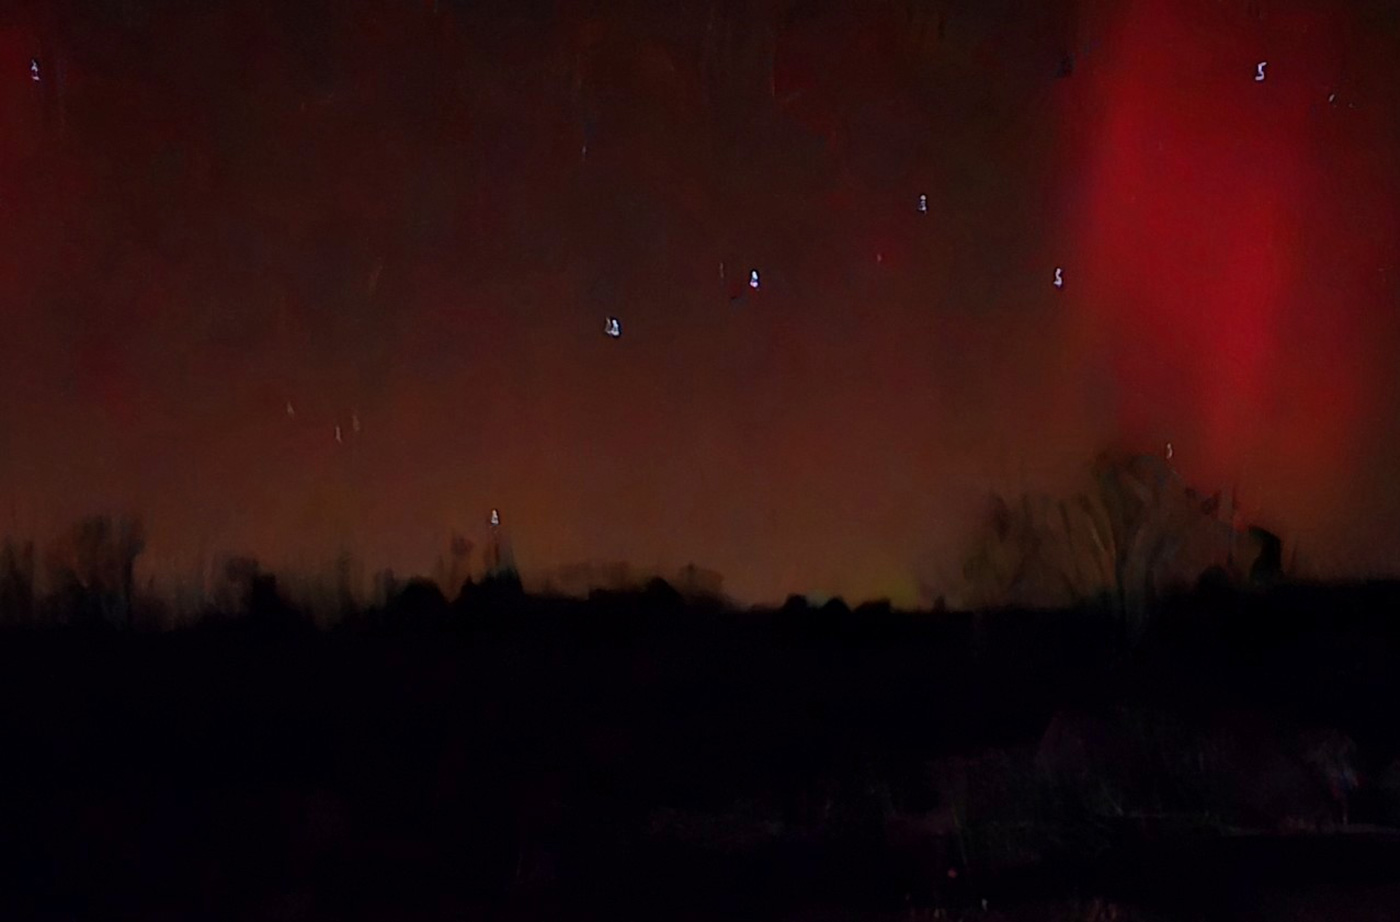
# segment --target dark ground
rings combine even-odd
[[[1125,651],[1111,618],[1094,612],[896,613],[877,607],[739,613],[682,601],[663,590],[569,604],[475,591],[450,607],[425,590],[329,631],[314,631],[287,612],[154,635],[109,629],[13,629],[0,636],[0,917],[42,919],[618,919],[1299,919],[1400,917],[1400,727],[1396,719],[1400,587],[1375,584],[1191,597],[1162,614],[1143,648]]]

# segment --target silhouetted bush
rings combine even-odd
[[[680,593],[668,582],[664,579],[657,577],[648,581],[643,592],[644,603],[653,606],[662,611],[677,611],[684,607],[685,601]]]
[[[383,626],[391,628],[423,628],[442,624],[446,621],[450,611],[449,603],[438,586],[434,582],[423,579],[411,579],[389,601],[384,610]]]

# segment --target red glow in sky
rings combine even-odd
[[[34,2],[0,11],[0,479],[9,527],[45,536],[86,511],[132,509],[149,520],[151,573],[185,572],[202,552],[247,551],[274,565],[318,567],[345,546],[374,567],[426,573],[455,528],[483,542],[490,508],[500,508],[525,575],[588,559],[673,570],[691,561],[723,572],[728,590],[745,602],[807,592],[919,602],[922,585],[951,592],[986,490],[1061,485],[1103,446],[1174,447],[1177,468],[1208,491],[1234,480],[1245,502],[1328,575],[1393,571],[1400,556],[1400,404],[1397,234],[1400,21],[1381,4],[1289,3],[819,4],[323,3]]]
[[[1102,59],[1094,75],[1097,111],[1085,221],[1086,297],[1075,303],[1083,318],[1111,338],[1119,424],[1127,436],[1145,440],[1175,437],[1183,472],[1205,484],[1234,480],[1280,522],[1322,527],[1337,559],[1360,553],[1373,566],[1393,552],[1356,546],[1368,527],[1352,506],[1389,492],[1367,478],[1369,456],[1395,437],[1390,413],[1395,291],[1384,282],[1399,241],[1392,217],[1397,185],[1367,162],[1366,151],[1394,145],[1394,95],[1368,67],[1365,10],[1338,5],[1262,3],[1259,7],[1188,4],[1136,4],[1107,18]]]

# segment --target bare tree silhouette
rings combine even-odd
[[[145,528],[140,518],[129,516],[92,515],[79,521],[49,549],[45,559],[51,590],[56,592],[70,616],[93,623],[122,624],[130,628],[133,622],[134,563],[145,546]]]
[[[1130,638],[1140,638],[1151,610],[1166,592],[1192,585],[1214,567],[1239,584],[1250,574],[1278,573],[1277,539],[1261,528],[1239,532],[1221,510],[1219,496],[1204,499],[1185,485],[1161,457],[1105,453],[1090,466],[1090,487],[1065,500],[1026,494],[1013,503],[994,493],[989,501],[982,538],[964,567],[971,604],[981,607],[1002,605],[1069,606],[1096,600],[1107,604],[1124,619]]]

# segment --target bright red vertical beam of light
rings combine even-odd
[[[1129,7],[1103,44],[1103,81],[1095,85],[1101,104],[1089,206],[1086,253],[1097,291],[1084,310],[1109,332],[1118,387],[1120,426],[1131,438],[1185,428],[1193,440],[1198,473],[1211,478],[1233,474],[1266,437],[1267,409],[1282,370],[1278,339],[1298,273],[1298,240],[1312,159],[1309,119],[1325,101],[1336,24],[1328,16],[1273,10],[1265,21],[1208,4],[1156,3]],[[1255,80],[1259,61],[1269,61],[1263,81]]]

